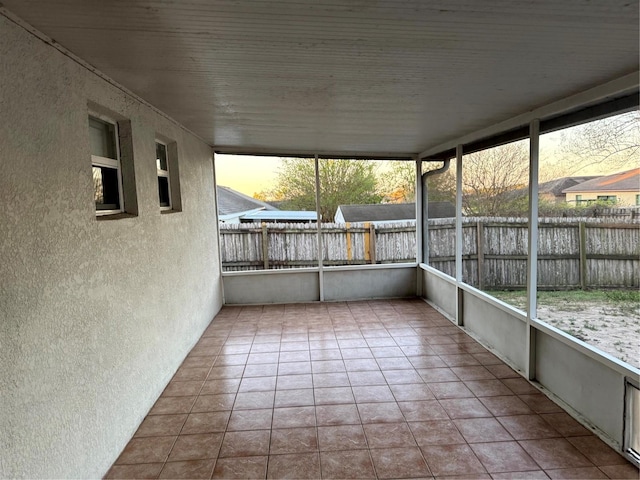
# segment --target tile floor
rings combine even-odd
[[[105,478],[489,478],[640,478],[635,468],[488,351],[419,299],[404,300],[238,307],[224,307],[194,347]]]

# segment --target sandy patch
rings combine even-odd
[[[570,304],[561,307],[541,305],[538,306],[538,318],[613,356],[626,362],[637,368],[640,368],[640,307],[623,311],[614,307],[598,305],[574,305]]]

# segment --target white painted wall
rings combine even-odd
[[[463,318],[465,329],[471,332],[487,346],[500,352],[501,356],[509,361],[512,367],[524,373],[526,365],[526,342],[526,323],[523,318],[519,318],[516,314],[498,306],[498,302],[490,301],[483,292],[472,293],[471,289],[465,289],[463,293]]]
[[[422,291],[420,295],[442,310],[442,311],[451,318],[455,318],[456,314],[456,288],[455,280],[440,272],[430,267],[426,267],[418,266],[418,275],[422,275]]]
[[[62,478],[103,476],[181,362],[222,304],[219,267],[211,149],[191,134],[0,15],[0,233],[0,477]],[[87,117],[89,100],[131,119],[139,216],[117,220],[97,221],[94,208]],[[156,132],[177,142],[183,212],[159,214],[154,139]]]
[[[280,270],[268,270],[245,272],[225,272],[223,279],[225,300],[225,304],[269,304],[310,302],[319,301],[319,276],[317,270],[295,270],[284,269]]]
[[[340,267],[326,268],[323,275],[324,283],[324,297],[326,301],[341,301],[384,298],[399,298],[414,297],[416,293],[416,266],[386,265],[376,265],[363,267]]]
[[[257,304],[313,302],[320,301],[320,275],[318,269],[283,269],[279,270],[268,270],[228,272],[223,274],[225,304]],[[369,299],[412,297],[416,296],[416,266],[389,264],[383,265],[337,267],[326,267],[323,272],[323,281],[324,301],[330,302]]]
[[[622,450],[624,407],[624,375],[594,358],[590,357],[543,332],[538,331],[536,346],[536,361],[537,381],[568,404],[604,433],[617,449]],[[637,378],[637,375],[630,374],[630,378]]]

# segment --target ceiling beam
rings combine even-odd
[[[215,153],[220,154],[259,156],[293,157],[300,158],[314,158],[316,154],[321,159],[344,159],[367,160],[390,160],[413,161],[416,157],[415,153],[399,152],[365,152],[331,151],[321,150],[317,151],[303,150],[271,149],[256,148],[228,146],[214,146],[213,148]]]

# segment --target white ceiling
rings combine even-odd
[[[537,107],[639,70],[638,0],[286,0],[278,1],[244,0],[2,0],[5,8],[216,146],[273,151],[417,152],[497,123]]]

